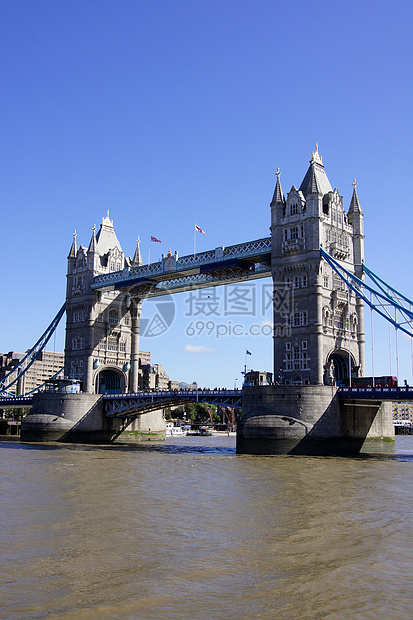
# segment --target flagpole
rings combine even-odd
[[[196,222],[194,225],[194,256],[195,258],[196,250]]]
[[[149,245],[148,260],[148,266],[150,263],[150,249],[151,237],[149,240]]]

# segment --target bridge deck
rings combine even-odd
[[[338,391],[338,395],[340,399],[352,399],[363,400],[367,399],[378,400],[405,401],[413,401],[413,387],[406,386],[406,387],[378,387],[341,387]]]
[[[105,405],[105,412],[107,416],[114,417],[122,417],[137,412],[148,412],[166,407],[175,406],[189,402],[196,402],[220,405],[236,408],[241,408],[242,404],[242,390],[189,390],[187,391],[171,391],[149,392],[141,392],[133,394],[105,394],[103,398]]]
[[[180,258],[176,255],[168,255],[158,262],[136,267],[127,268],[122,271],[101,275],[95,277],[91,288],[102,290],[123,290],[142,298],[156,296],[219,285],[224,283],[244,281],[271,276],[271,239],[269,237],[227,247],[219,247],[209,251],[187,256]]]

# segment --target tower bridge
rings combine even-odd
[[[282,368],[283,385],[245,386],[242,392],[242,418],[237,431],[237,450],[257,451],[257,442],[268,451],[286,451],[281,445],[311,453],[310,447],[340,438],[340,445],[370,438],[381,439],[394,436],[391,416],[385,394],[375,393],[376,407],[368,393],[347,393],[353,402],[371,401],[364,411],[358,408],[360,425],[353,406],[350,420],[342,391],[337,389],[365,373],[364,305],[366,301],[384,316],[392,314],[382,308],[394,303],[403,314],[404,327],[411,324],[413,316],[394,289],[385,288],[382,281],[376,280],[379,302],[374,304],[363,291],[366,272],[364,265],[364,215],[359,202],[355,180],[349,207],[345,209],[342,196],[330,183],[317,146],[303,180],[284,195],[278,168],[271,204],[270,237],[181,257],[171,251],[158,262],[143,265],[138,241],[133,259],[124,255],[108,212],[97,233],[94,227],[88,247],[78,246],[75,232],[68,257],[66,303],[65,375],[81,381],[85,405],[77,409],[89,425],[108,429],[108,415],[102,403],[121,402],[121,396],[101,396],[110,375],[112,386],[138,412],[146,405],[137,395],[139,384],[139,337],[142,302],[151,297],[271,276],[273,283],[273,341],[275,377]],[[31,421],[42,414],[43,404],[35,407]],[[67,395],[68,401],[79,399],[82,395]],[[56,415],[53,406],[48,413]],[[80,418],[75,424],[79,430]]]

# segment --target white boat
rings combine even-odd
[[[167,422],[166,425],[166,436],[183,436],[187,434],[185,433],[181,427],[175,427],[173,423],[171,422]]]

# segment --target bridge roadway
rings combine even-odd
[[[237,408],[242,408],[242,390],[200,390],[143,392],[120,394],[104,394],[103,399],[105,406],[105,415],[112,417],[121,417],[129,415],[133,412],[147,412],[165,407],[174,406],[188,402],[199,402],[226,406]],[[413,387],[404,386],[402,387],[342,387],[338,389],[338,397],[343,400],[361,400],[392,401],[396,402],[403,401],[413,401]],[[18,396],[14,397],[0,398],[0,407],[32,406],[33,396]]]
[[[374,387],[343,387],[339,388],[338,393],[339,398],[345,400],[349,399],[364,400],[377,400],[381,401],[388,400],[397,402],[400,401],[413,401],[413,387],[406,386],[400,387],[380,387],[378,386]]]
[[[199,390],[194,390],[145,392],[141,392],[128,394],[105,394],[103,398],[106,416],[113,417],[121,417],[135,413],[151,411],[166,407],[175,406],[189,402],[195,402],[227,406],[234,408],[241,408],[242,404],[242,390]]]

